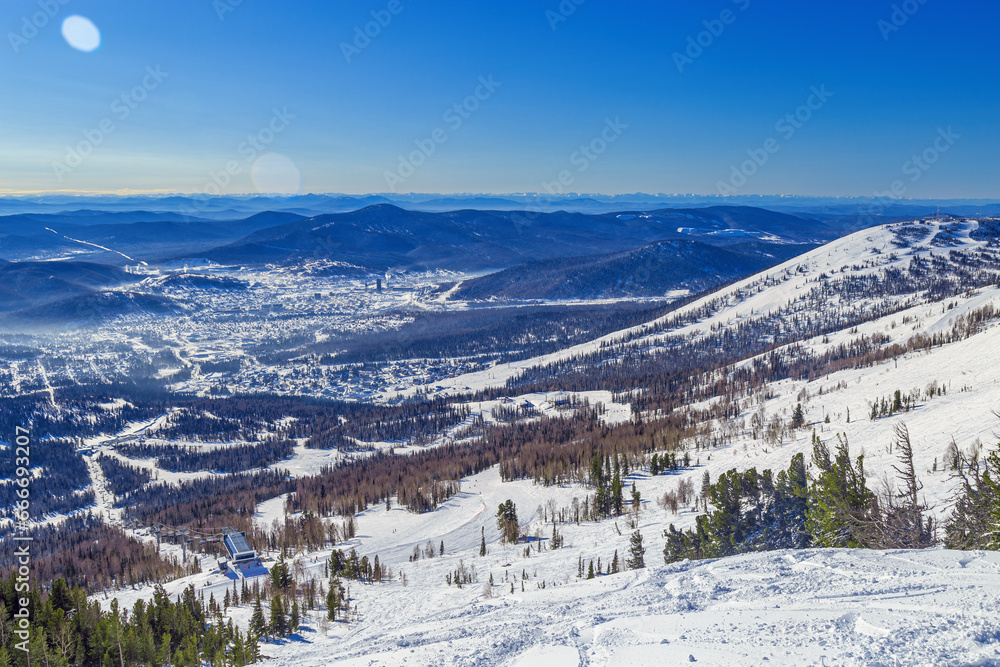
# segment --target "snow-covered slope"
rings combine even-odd
[[[746,555],[718,561],[689,562],[608,576],[541,590],[534,587],[484,600],[479,590],[393,586],[372,592],[372,599],[361,602],[366,620],[330,638],[305,629],[295,641],[265,650],[279,666],[332,665],[456,665],[570,667],[581,665],[663,666],[696,663],[702,665],[992,665],[1000,661],[1000,633],[994,612],[998,599],[1000,557],[996,553],[978,554],[943,551],[897,552],[812,550]]]
[[[893,476],[895,427],[905,423],[913,439],[916,471],[924,487],[921,495],[939,521],[947,518],[956,483],[945,461],[952,442],[962,453],[994,449],[1000,424],[992,412],[1000,407],[1000,325],[990,320],[942,344],[920,347],[872,365],[772,382],[738,401],[737,417],[711,421],[709,434],[686,444],[694,466],[676,474],[651,477],[646,470],[632,471],[625,484],[635,483],[644,500],[635,524],[645,540],[647,568],[589,579],[578,577],[579,565],[625,558],[631,530],[626,517],[558,526],[566,545],[556,550],[500,545],[494,514],[499,503],[513,499],[525,534],[551,535],[545,515],[593,492],[580,484],[545,488],[526,481],[502,483],[496,467],[462,481],[462,491],[434,511],[418,515],[377,505],[358,515],[358,536],[338,548],[378,557],[393,570],[392,583],[350,586],[356,617],[351,623],[323,623],[321,609],[310,613],[296,637],[263,648],[276,665],[619,665],[707,664],[712,665],[1000,665],[1000,555],[991,552],[819,550],[750,554],[722,560],[662,564],[663,528],[692,526],[696,513],[688,506],[673,512],[655,501],[685,482],[699,488],[706,471],[712,480],[731,468],[783,469],[795,453],[811,453],[813,433],[830,444],[845,436],[855,455],[864,453],[868,486],[876,490]],[[798,349],[820,354],[840,344],[878,335],[885,345],[955,331],[962,318],[992,303],[1000,309],[1000,289],[994,282],[939,298],[929,290],[860,294],[848,300],[840,290],[823,288],[840,280],[863,280],[925,264],[939,271],[983,261],[995,254],[995,242],[976,234],[979,222],[930,220],[861,231],[699,300],[660,320],[552,355],[441,381],[447,395],[500,384],[529,367],[594,352],[639,349],[667,355],[675,342],[705,339],[718,330],[778,317],[820,317],[835,312],[851,313],[853,325],[768,352],[791,355]],[[190,583],[218,600],[231,582],[218,574],[202,574],[167,585],[173,595]],[[871,404],[898,391],[914,400],[911,410],[871,420]],[[774,438],[755,433],[750,421],[787,423],[797,403],[804,407],[805,428],[779,430]],[[321,578],[328,551],[299,555],[304,575]],[[476,570],[476,581],[460,589],[445,580],[461,563]],[[283,516],[280,498],[258,507],[262,525]],[[444,554],[413,561],[413,552],[444,542]],[[126,606],[152,592],[146,588],[116,594]],[[250,614],[244,606],[228,614],[245,627]],[[718,372],[722,376],[753,362],[745,358]],[[479,557],[480,535],[486,536],[489,554]],[[469,404],[483,414],[493,405]]]
[[[324,623],[323,608],[306,614],[299,632],[289,639],[263,645],[262,652],[277,666],[314,667],[329,665],[539,665],[545,667],[588,665],[680,665],[693,659],[703,665],[988,665],[1000,662],[1000,625],[994,613],[1000,601],[1000,554],[994,552],[822,550],[786,551],[663,565],[659,535],[668,514],[647,501],[638,522],[646,544],[646,568],[588,579],[577,577],[579,560],[608,563],[615,551],[624,559],[630,534],[623,518],[558,527],[566,542],[562,549],[524,552],[524,545],[502,546],[492,515],[499,498],[515,500],[526,531],[550,535],[534,509],[551,501],[560,508],[586,492],[582,487],[543,488],[527,482],[502,483],[494,469],[463,481],[464,491],[434,512],[420,515],[375,506],[357,517],[358,537],[337,548],[380,557],[392,567],[393,581],[382,584],[347,583],[357,617],[350,622]],[[200,595],[221,600],[234,583],[218,573],[202,573],[166,584],[171,596],[193,584]],[[303,577],[322,577],[328,550],[297,556]],[[476,571],[476,582],[458,588],[444,579],[461,564]],[[446,554],[410,562],[412,547],[443,542]],[[152,596],[152,586],[114,594],[125,606]],[[230,608],[227,615],[246,628],[249,608]],[[650,492],[669,478],[631,477]],[[489,554],[478,557],[480,529],[485,528]]]

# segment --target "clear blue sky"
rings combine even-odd
[[[893,3],[867,0],[659,2],[547,1],[344,1],[178,0],[150,2],[95,0],[0,1],[0,191],[210,191],[229,178],[221,192],[287,191],[360,193],[389,191],[387,171],[403,179],[390,184],[399,192],[533,192],[564,178],[563,190],[579,192],[716,193],[724,181],[743,194],[869,195],[901,182],[906,197],[1000,197],[1000,95],[996,43],[1000,12],[996,3],[912,0],[893,25]],[[100,30],[101,47],[89,52],[73,48],[61,32],[62,21],[71,14],[86,17]],[[777,121],[810,101],[811,88],[832,92],[791,135]],[[374,12],[392,18],[368,44],[345,57],[342,44],[352,44]],[[677,58],[699,34],[705,47],[678,70]],[[580,146],[613,138],[601,155],[576,153]],[[417,150],[416,140],[426,148],[412,172],[399,159]],[[478,91],[483,99],[468,102],[476,110],[445,113]],[[76,166],[66,147],[92,149]],[[749,151],[768,160],[760,166],[743,164]],[[927,150],[934,165],[910,161]],[[490,92],[480,77],[501,84]],[[950,126],[952,139],[935,141]],[[259,148],[242,143],[255,134]]]

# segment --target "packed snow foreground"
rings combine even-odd
[[[277,665],[542,665],[552,667],[583,665],[670,665],[694,662],[710,665],[990,665],[1000,662],[1000,628],[996,613],[1000,599],[1000,554],[939,551],[804,550],[749,554],[725,559],[661,565],[540,590],[533,584],[522,593],[483,600],[478,586],[467,592],[444,588],[430,572],[431,585],[392,586],[363,603],[367,620],[343,636],[323,637],[308,628],[286,646],[265,648]]]

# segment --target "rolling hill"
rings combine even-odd
[[[639,249],[597,256],[543,260],[525,263],[484,276],[464,281],[447,296],[453,300],[603,299],[636,296],[643,297],[662,296],[678,290],[688,293],[699,292],[784,261],[816,246],[808,245],[749,242],[720,247],[698,241],[672,240],[655,242]]]
[[[810,242],[837,237],[837,231],[813,220],[753,208],[723,207],[593,215],[566,212],[484,211],[465,210],[440,213],[409,211],[390,205],[377,205],[349,213],[318,216],[262,230],[230,244],[197,255],[220,263],[257,264],[292,264],[311,259],[330,259],[375,270],[398,269],[442,269],[472,271],[506,268],[526,261],[599,254],[630,250],[662,239],[691,239],[722,246],[753,239],[792,242]]]

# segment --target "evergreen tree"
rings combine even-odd
[[[643,546],[643,539],[640,531],[636,530],[631,534],[630,539],[629,558],[626,559],[626,567],[630,569],[640,569],[645,568],[644,557],[645,549]]]
[[[157,651],[155,660],[157,665],[165,665],[169,664],[171,655],[171,637],[168,632],[164,632],[161,638],[159,647]],[[261,623],[263,623],[263,618],[261,614]]]
[[[594,512],[597,517],[605,517],[610,515],[612,510],[612,499],[608,485],[608,476],[606,472],[607,468],[602,460],[600,453],[594,455],[591,464],[591,470],[590,475],[591,483],[596,489],[594,504]]]
[[[256,638],[266,637],[267,633],[267,626],[265,621],[261,604],[258,598],[255,603],[250,623],[250,630]]]
[[[805,423],[805,416],[803,407],[801,403],[798,403],[794,411],[791,423],[792,428],[801,428]]]
[[[957,453],[958,461],[954,463],[954,473],[960,483],[952,514],[945,528],[945,546],[953,550],[1000,549],[1000,525],[997,521],[1000,508],[1000,454],[995,450],[988,455],[984,466],[980,465],[977,453],[968,459]]]
[[[562,535],[558,533],[555,522],[553,523],[552,530],[552,536],[550,542],[550,549],[558,549],[562,547],[564,542],[564,539]]]
[[[284,555],[282,552],[279,556],[277,561],[271,570],[270,574],[272,586],[276,589],[286,593],[291,583],[289,568],[284,559]]]
[[[897,494],[891,496],[888,492],[883,497],[884,508],[878,522],[878,530],[882,535],[880,548],[903,548],[916,549],[928,547],[933,543],[935,530],[932,518],[924,516],[928,508],[920,502],[918,496],[922,486],[916,475],[913,459],[913,450],[909,433],[905,424],[898,424],[895,429],[896,437],[895,447],[900,460],[900,465],[892,467],[897,473],[901,489]],[[895,396],[899,400],[899,390]]]
[[[611,494],[614,512],[617,515],[621,515],[624,511],[624,506],[623,485],[621,480],[619,460],[616,452],[614,460],[614,469],[611,488]]]
[[[288,634],[287,629],[287,620],[281,597],[280,595],[275,595],[271,602],[270,619],[270,629],[271,635],[277,638],[285,637]]]
[[[498,529],[501,531],[503,541],[507,543],[513,544],[518,541],[520,533],[520,529],[518,521],[516,505],[509,499],[500,504],[496,516]]]
[[[481,540],[480,549],[479,553],[480,557],[485,557],[487,552],[486,549],[485,532],[485,528],[481,526]]]
[[[620,572],[620,567],[618,553],[616,548],[614,555],[613,560],[611,564],[611,572],[612,574]]]
[[[860,547],[873,546],[876,542],[871,533],[871,524],[878,511],[876,497],[866,486],[862,456],[857,457],[856,463],[852,464],[846,438],[840,438],[835,456],[832,460],[826,447],[817,436],[814,440],[813,463],[820,470],[810,489],[805,529],[811,534],[814,544],[825,547]]]
[[[631,489],[631,506],[634,510],[639,511],[641,504],[641,498],[640,494],[637,489],[634,480]]]
[[[777,549],[784,548],[807,548],[811,543],[811,536],[806,530],[806,514],[808,507],[808,480],[803,453],[795,454],[787,471],[779,471],[775,484],[775,499],[771,513],[773,518],[769,523],[772,536],[772,544],[769,548]]]
[[[289,631],[293,633],[297,632],[300,622],[300,612],[298,602],[294,601],[291,609],[289,627]]]

